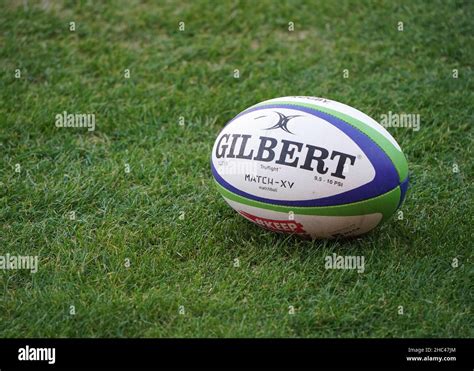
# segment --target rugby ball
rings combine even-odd
[[[390,217],[402,203],[408,186],[408,165],[400,146],[384,127],[362,112],[345,104],[323,98],[294,96],[271,99],[253,106],[240,113],[225,126],[219,134],[212,149],[211,169],[219,191],[227,203],[243,217],[260,226],[273,231],[296,234],[313,238],[330,238],[354,236],[368,232]]]

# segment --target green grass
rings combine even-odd
[[[276,1],[117,2],[109,6],[99,2],[0,2],[0,255],[39,255],[39,272],[0,270],[0,337],[273,337],[473,337],[473,329],[473,117],[474,3],[467,1],[342,2]],[[215,189],[209,167],[210,147],[225,122],[249,106],[263,100],[286,95],[317,95],[350,104],[377,119],[388,111],[421,115],[421,130],[389,128],[407,155],[412,181],[400,221],[396,216],[365,237],[346,241],[307,241],[268,232],[249,223],[228,207]],[[96,113],[96,132],[78,128],[55,128],[56,113]],[[324,257],[331,254],[365,256],[366,272],[324,269]],[[76,21],[76,32],[69,32],[69,21]],[[126,67],[132,72],[130,80],[122,76]],[[179,21],[185,21],[185,32],[178,31]],[[398,21],[404,21],[404,32],[397,31]],[[452,78],[452,69],[459,69],[459,79]],[[295,32],[288,32],[289,21],[295,23]],[[240,79],[233,78],[234,69],[240,69]],[[76,220],[69,220],[69,212],[76,211]],[[460,260],[457,269],[452,266],[453,258]],[[344,79],[342,70],[349,69],[349,78]],[[15,164],[21,164],[21,173],[15,172]],[[21,68],[21,79],[13,76]],[[132,172],[123,171],[128,163]]]

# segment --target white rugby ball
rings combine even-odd
[[[229,122],[218,135],[212,150],[211,169],[219,190],[227,203],[245,218],[260,226],[273,231],[297,234],[313,238],[329,238],[355,236],[369,231],[390,217],[402,203],[408,186],[408,167],[406,159],[395,139],[377,122],[357,109],[335,101],[313,97],[283,97],[265,101],[246,109]]]

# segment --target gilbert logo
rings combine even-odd
[[[50,364],[55,364],[55,348],[36,348],[30,347],[27,345],[23,348],[19,348],[18,353],[18,361],[46,361]]]
[[[326,174],[329,170],[331,176],[341,179],[345,179],[350,165],[354,166],[356,159],[356,155],[341,152],[309,144],[271,137],[259,136],[257,140],[251,141],[253,136],[249,134],[227,133],[221,135],[217,141],[215,149],[215,157],[218,159],[226,159],[230,158],[234,159],[250,160],[281,165],[303,169],[309,171],[315,171],[320,174]],[[282,129],[288,123],[285,121],[281,123]]]
[[[303,225],[294,221],[290,220],[276,220],[258,217],[243,211],[238,211],[242,216],[251,221],[267,229],[278,232],[305,234],[307,232],[303,229]]]
[[[279,118],[278,122],[273,126],[269,128],[263,129],[266,130],[281,129],[284,131],[294,135],[288,128],[288,124],[290,120],[297,117],[301,117],[301,115],[296,115],[286,116],[283,114],[279,112],[274,111],[277,115],[278,113]],[[267,116],[260,116],[254,119],[259,119]]]

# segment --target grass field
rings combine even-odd
[[[0,254],[39,256],[38,273],[22,270],[0,270],[0,337],[473,337],[473,302],[473,117],[474,3],[470,1],[337,2],[285,1],[228,1],[90,2],[0,1]],[[268,232],[249,223],[227,206],[215,187],[209,167],[210,150],[220,128],[237,113],[259,101],[285,95],[309,95],[330,98],[353,106],[377,119],[390,112],[420,114],[421,129],[389,128],[407,155],[412,184],[401,214],[362,238],[336,241],[307,241]],[[332,254],[365,256],[365,272],[325,269],[325,257]],[[96,114],[96,129],[55,127],[55,116],[64,112]]]

